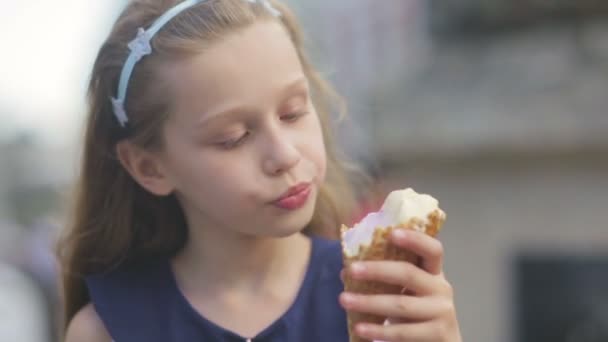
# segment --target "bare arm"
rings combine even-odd
[[[112,339],[106,329],[94,308],[90,303],[78,311],[78,312],[71,321],[68,326],[66,334],[65,342],[111,342]]]

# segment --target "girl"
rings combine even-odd
[[[73,226],[60,245],[64,289],[66,341],[168,342],[174,341],[348,341],[345,309],[395,317],[389,326],[361,324],[356,332],[364,338],[391,341],[461,341],[450,287],[442,274],[442,250],[439,242],[416,232],[394,237],[394,244],[418,253],[423,261],[420,268],[407,263],[385,262],[355,265],[353,276],[400,284],[414,291],[400,296],[363,296],[342,292],[340,244],[331,239],[352,208],[352,198],[344,167],[331,146],[328,114],[333,96],[331,89],[311,66],[302,49],[302,36],[292,15],[283,4],[259,0],[134,0],[126,7],[97,56],[89,88],[89,110],[82,169]]]

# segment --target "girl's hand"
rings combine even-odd
[[[416,231],[394,230],[391,239],[396,246],[406,249],[418,255],[420,260],[419,267],[408,262],[390,261],[375,261],[354,263],[346,272],[355,279],[379,281],[401,286],[407,289],[403,295],[367,295],[343,292],[340,297],[341,304],[347,310],[389,317],[390,324],[382,325],[367,323],[359,323],[354,330],[364,339],[392,342],[405,341],[462,342],[455,310],[452,287],[445,278],[443,272],[443,246],[437,239]]]

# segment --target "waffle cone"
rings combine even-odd
[[[424,230],[426,234],[435,237],[439,231],[445,219],[445,215],[441,210],[436,210],[429,214],[427,225],[423,221],[415,218],[394,227],[379,227],[375,229],[371,243],[360,247],[359,253],[353,256],[349,256],[343,253],[344,268],[348,268],[353,262],[360,261],[369,261],[390,260],[411,262],[416,264],[418,256],[413,253],[398,247],[391,243],[389,237],[392,231],[395,229]],[[364,281],[352,279],[347,273],[344,277],[344,285],[345,291],[364,294],[400,294],[404,289],[400,286],[392,285],[374,281]],[[349,342],[368,342],[369,340],[360,338],[354,331],[355,325],[360,322],[379,324],[384,323],[388,317],[384,317],[356,312],[347,312],[348,326],[348,330],[350,338]],[[348,229],[344,224],[341,228],[342,233]]]

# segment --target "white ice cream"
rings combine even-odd
[[[404,190],[399,190],[391,192],[387,197],[380,211],[370,213],[352,228],[347,230],[342,238],[344,242],[345,252],[348,256],[357,254],[360,246],[369,245],[373,237],[373,234],[376,228],[394,226],[407,222],[413,218],[421,220],[424,224],[418,228],[424,230],[427,222],[429,214],[438,209],[438,201],[430,195],[416,193],[413,189],[409,188]]]

